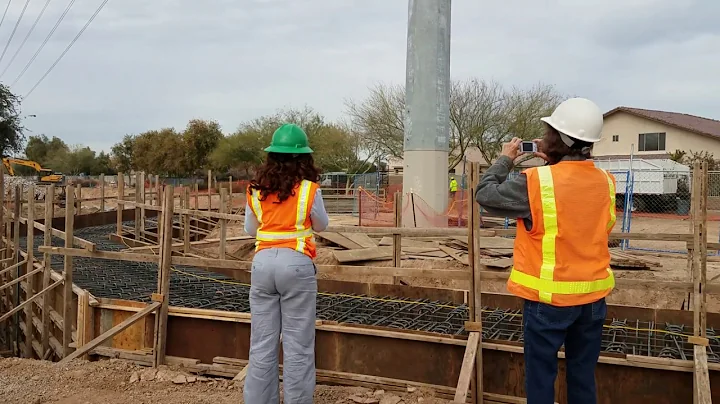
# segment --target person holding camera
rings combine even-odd
[[[614,288],[614,277],[610,268],[609,235],[615,223],[615,179],[610,173],[595,167],[591,157],[592,146],[602,138],[603,114],[595,103],[583,98],[571,98],[560,104],[549,117],[540,118],[546,124],[543,138],[534,141],[537,147],[534,155],[545,160],[547,165],[527,169],[508,181],[508,175],[514,168],[514,162],[521,154],[521,139],[515,138],[503,145],[502,154],[481,178],[475,193],[476,200],[490,215],[517,218],[517,230],[514,248],[514,264],[507,285],[512,294],[524,300],[523,317],[525,384],[528,404],[551,404],[555,402],[554,384],[558,371],[558,352],[564,344],[569,404],[592,404],[597,402],[595,371],[601,348],[602,331],[607,311],[605,298]]]

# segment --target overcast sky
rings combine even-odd
[[[31,133],[62,137],[68,144],[83,144],[106,151],[126,134],[164,127],[182,128],[191,118],[216,119],[229,134],[243,121],[287,107],[311,106],[332,120],[343,116],[345,99],[361,99],[375,82],[404,83],[408,0],[110,0],[80,39],[23,104],[23,113],[38,115],[25,121]],[[561,92],[591,98],[605,111],[620,105],[682,112],[720,119],[720,0],[522,0],[502,1],[452,0],[451,70],[454,79],[473,77],[496,80],[507,86],[530,86],[538,82],[554,84]],[[11,90],[22,97],[31,89],[104,0],[77,0],[43,51]],[[10,86],[30,59],[67,6],[70,0],[52,0],[31,36],[0,80]],[[32,0],[0,65],[0,73],[4,70],[47,0]],[[13,0],[0,30],[0,46],[5,46],[26,0]],[[1,14],[8,1],[1,0]]]

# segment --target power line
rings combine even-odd
[[[95,12],[88,21],[73,39],[57,59],[45,73],[31,89],[23,98],[26,99],[39,85],[49,74],[55,67],[70,49],[96,17],[105,6],[109,0],[104,0],[100,5]]]
[[[0,56],[0,63],[1,63],[13,38],[29,4],[30,0],[27,0],[16,23],[6,44],[1,55]]]
[[[20,51],[24,46],[29,38],[36,27],[39,21],[43,15],[51,0],[47,0],[43,7],[33,24],[20,45],[15,52],[10,61],[4,70],[0,74],[0,78],[5,74],[14,61],[18,55]]]
[[[11,85],[13,88],[17,82],[21,79],[30,66],[35,60],[44,47],[48,42],[76,0],[70,0],[70,2],[63,12],[54,26],[50,32],[46,37],[43,42],[32,57],[25,66],[21,72],[16,78]]]
[[[2,18],[1,20],[0,18],[0,27],[2,26],[2,22],[3,23],[8,11],[10,6],[12,2],[12,0],[9,0],[3,15]]]

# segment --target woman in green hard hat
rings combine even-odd
[[[313,233],[325,230],[329,222],[318,183],[320,171],[315,167],[307,136],[299,126],[285,123],[274,132],[270,146],[265,149],[268,154],[267,159],[247,188],[245,232],[256,237],[256,252],[252,263],[250,296],[251,318],[251,335],[248,371],[245,382],[244,399],[247,404],[277,403],[279,399],[279,340],[282,333],[284,373],[284,403],[312,403],[315,384],[315,328],[317,288],[316,271],[313,261],[316,255]]]

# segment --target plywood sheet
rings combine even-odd
[[[377,243],[366,234],[360,233],[341,233],[340,235],[345,237],[353,242],[354,242],[363,248],[368,248],[377,247]]]
[[[373,247],[375,248],[358,249],[339,251],[333,251],[333,254],[337,260],[341,263],[376,260],[385,260],[392,259],[393,252],[391,247]]]
[[[341,246],[348,249],[359,249],[364,248],[357,243],[338,233],[330,232],[322,232],[315,234],[319,237]]]

